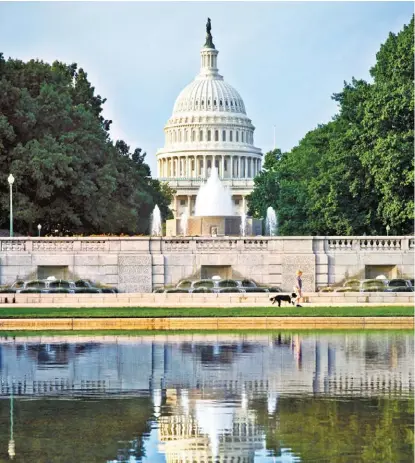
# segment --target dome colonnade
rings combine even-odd
[[[251,192],[253,187],[253,179],[261,170],[262,151],[254,146],[254,126],[246,114],[244,102],[238,92],[224,80],[218,71],[217,62],[218,52],[214,46],[210,32],[210,20],[208,22],[206,43],[201,51],[201,69],[196,79],[183,89],[176,100],[172,115],[165,127],[165,146],[157,152],[157,166],[159,179],[167,182],[177,191],[173,206],[176,218],[187,209],[189,213],[193,213],[195,199],[201,183],[208,177],[213,166],[218,169],[219,177],[231,191],[235,206],[235,213],[246,212],[245,196]]]

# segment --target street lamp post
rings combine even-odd
[[[388,224],[386,227],[387,237],[389,235],[390,227]]]
[[[39,238],[41,234],[41,228],[42,228],[41,224],[39,224],[37,225],[38,233]]]
[[[8,182],[10,186],[10,237],[13,237],[13,210],[12,191],[12,186],[14,182],[15,179],[13,175],[11,173],[8,178]]]

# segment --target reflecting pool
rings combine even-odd
[[[0,461],[52,463],[121,463],[200,463],[385,462],[413,462],[414,414],[413,384],[414,334],[408,331],[372,332],[293,332],[283,331],[263,334],[103,335],[62,335],[8,336],[0,334]]]

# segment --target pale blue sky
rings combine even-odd
[[[37,58],[50,62],[56,59],[68,63],[75,62],[86,70],[98,93],[107,98],[104,116],[114,121],[111,133],[114,138],[122,138],[134,148],[138,146],[148,153],[148,160],[154,176],[156,172],[155,152],[164,144],[163,128],[171,114],[175,99],[184,86],[191,82],[199,70],[199,51],[204,42],[206,17],[211,17],[214,42],[219,51],[218,66],[226,81],[236,88],[244,100],[248,115],[256,128],[255,143],[264,153],[273,147],[273,126],[276,125],[277,146],[287,150],[295,146],[304,135],[319,124],[329,121],[336,111],[336,106],[329,96],[342,90],[344,80],[350,81],[352,77],[369,79],[369,69],[375,62],[376,53],[390,31],[397,32],[410,21],[413,10],[413,2],[123,2],[25,3],[0,2],[0,50],[5,56],[26,60]]]

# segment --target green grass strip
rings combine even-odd
[[[393,317],[414,316],[414,307],[396,306],[381,306],[323,307],[254,307],[208,308],[209,307],[193,308],[180,307],[176,308],[138,307],[127,307],[113,308],[109,307],[85,308],[63,308],[19,307],[8,306],[0,308],[0,318],[79,318],[154,318],[177,317]]]

